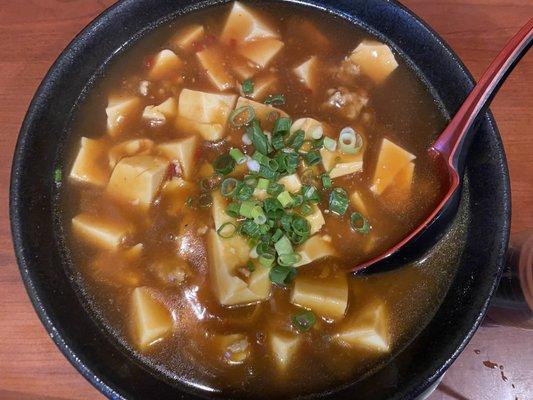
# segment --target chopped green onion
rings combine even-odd
[[[361,214],[357,212],[353,212],[350,217],[350,222],[352,229],[359,233],[363,234],[367,234],[370,230],[370,225],[367,219]]]
[[[290,232],[292,228],[292,223],[293,215],[288,213],[285,213],[279,217],[279,222],[282,227],[286,232]]]
[[[227,206],[225,211],[227,215],[232,216],[230,217],[236,218],[240,215],[239,212],[240,206],[238,203],[232,202]]]
[[[337,142],[333,139],[328,137],[324,137],[323,145],[327,150],[332,151],[332,152],[336,150],[337,144]]]
[[[60,168],[56,168],[54,172],[54,181],[57,185],[61,184],[62,180],[62,170]]]
[[[228,154],[223,154],[216,159],[213,164],[215,171],[223,175],[227,175],[233,171],[235,167],[235,160]]]
[[[258,183],[258,178],[252,175],[246,175],[243,180],[244,184],[253,188],[257,187]]]
[[[288,235],[291,242],[296,245],[299,245],[303,243],[308,239],[309,235],[298,235],[298,234],[294,232],[290,232]]]
[[[313,213],[313,209],[312,208],[309,204],[305,203],[306,204],[302,204],[302,205],[300,208],[300,212],[303,216],[307,216],[312,214]]]
[[[286,208],[293,204],[293,200],[294,201],[291,195],[288,191],[283,191],[277,196],[277,200],[281,203],[284,208]]]
[[[341,188],[334,188],[330,194],[329,199],[329,209],[334,213],[341,216],[344,215],[348,208],[348,196],[345,190]]]
[[[229,120],[232,125],[236,127],[241,127],[247,125],[254,120],[255,116],[255,112],[252,106],[247,105],[238,108],[234,110],[230,113]]]
[[[275,260],[275,256],[273,254],[269,253],[265,253],[259,256],[259,263],[263,266],[268,268],[268,267],[272,266]]]
[[[276,133],[277,134],[273,134],[271,142],[274,149],[279,150],[285,147],[285,145],[284,138],[282,134]]]
[[[315,186],[309,185],[307,186],[303,186],[301,190],[303,197],[304,195],[304,200],[317,203],[320,202],[320,197],[318,191]]]
[[[252,155],[252,159],[257,161],[260,165],[264,165],[268,166],[268,163],[271,159],[269,157],[262,153],[258,151],[257,151]]]
[[[319,150],[323,147],[324,139],[325,138],[321,138],[319,139],[313,140],[312,145],[313,149]]]
[[[330,176],[329,175],[325,173],[326,174],[322,174],[321,178],[322,180],[322,184],[325,189],[330,189],[332,186],[332,181]]]
[[[270,279],[272,282],[280,285],[284,285],[289,283],[293,280],[297,273],[297,270],[293,267],[277,265],[271,268],[269,275]]]
[[[258,206],[255,206],[251,213],[251,215],[254,220],[254,222],[260,225],[264,224],[267,222],[267,218],[261,206],[257,205]]]
[[[272,253],[272,250],[268,243],[262,242],[256,246],[256,251],[259,256],[265,253]]]
[[[253,263],[250,261],[248,261],[246,265],[247,270],[251,272],[254,272],[255,271],[255,267]]]
[[[286,135],[290,130],[292,122],[290,118],[286,117],[280,117],[275,121],[273,129],[273,134],[275,135],[277,134]]]
[[[258,189],[264,190],[268,189],[270,181],[269,180],[264,178],[260,178],[258,181],[257,186]]]
[[[232,237],[236,235],[237,229],[236,225],[231,222],[226,222],[221,225],[217,230],[217,234],[221,237],[227,239]]]
[[[252,80],[251,79],[247,79],[242,82],[242,92],[246,95],[252,94],[254,90],[254,84]]]
[[[298,165],[298,154],[294,153],[292,154],[287,154],[285,157],[285,165],[286,171],[288,174],[292,174],[296,172]]]
[[[210,191],[216,188],[220,183],[222,179],[221,175],[217,173],[216,173],[211,176],[202,178],[200,182],[200,186],[203,190],[208,191]]]
[[[277,177],[277,172],[269,168],[268,166],[260,165],[259,171],[258,173],[260,176],[270,180],[275,180]]]
[[[301,255],[297,253],[292,253],[294,254],[284,254],[279,256],[277,262],[278,260],[279,265],[284,266],[293,266],[293,265],[298,263],[302,260],[302,256]]]
[[[276,160],[272,159],[269,159],[268,164],[267,166],[273,171],[277,171],[279,168],[279,164]]]
[[[234,159],[237,164],[242,164],[246,162],[246,157],[239,148],[232,148],[229,152],[230,156]]]
[[[283,232],[278,228],[272,236],[271,239],[272,242],[276,242],[283,236]]]
[[[255,223],[254,221],[250,220],[245,220],[240,226],[240,232],[244,235],[246,235],[252,238],[258,238],[261,234],[261,226]]]
[[[284,235],[279,240],[275,242],[274,246],[278,254],[279,255],[288,254],[292,254],[293,250],[292,245],[289,239]]]
[[[252,143],[257,151],[263,154],[268,154],[270,151],[270,144],[268,138],[264,133],[258,121],[253,119],[251,126],[247,129],[247,133],[252,142]]]
[[[362,144],[362,139],[360,135],[356,133],[354,129],[350,127],[346,127],[341,130],[339,137],[339,150],[344,153],[351,154],[355,154],[361,148]]]
[[[234,197],[238,200],[243,201],[249,200],[252,196],[254,191],[254,188],[250,186],[243,183],[239,183],[234,193]]]
[[[310,229],[311,229],[310,224],[308,220],[300,216],[296,215],[293,219],[291,226],[293,230],[296,234],[300,236],[304,236],[309,235]]]
[[[314,326],[316,322],[316,317],[313,312],[305,310],[297,314],[292,318],[292,322],[295,328],[301,332],[306,332],[310,330]]]
[[[295,131],[288,140],[287,142],[287,146],[292,148],[296,150],[300,149],[303,144],[305,140],[305,133],[302,129]]]
[[[293,208],[295,208],[300,206],[303,204],[304,200],[303,196],[300,194],[295,194],[297,195],[292,195],[293,199]]]
[[[222,196],[226,197],[230,197],[234,194],[238,187],[239,183],[236,179],[232,178],[227,178],[222,182],[220,190]]]
[[[310,166],[312,166],[318,164],[321,160],[321,156],[319,152],[315,150],[307,153],[305,156],[306,163]]]
[[[239,210],[239,214],[244,217],[249,218],[253,218],[252,213],[254,208],[257,204],[256,202],[252,201],[243,201],[240,206]]]
[[[285,96],[282,94],[277,94],[275,95],[270,95],[264,102],[264,104],[271,105],[281,105],[285,104]]]

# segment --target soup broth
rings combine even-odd
[[[294,6],[233,3],[180,17],[140,41],[108,67],[81,106],[75,121],[75,132],[63,198],[71,252],[87,298],[113,333],[134,353],[162,373],[210,390],[265,398],[324,390],[362,375],[388,359],[417,334],[434,313],[449,284],[460,247],[442,242],[417,265],[407,265],[390,273],[368,276],[350,274],[350,268],[383,252],[415,228],[441,198],[443,188],[426,150],[446,121],[426,87],[395,51],[364,31],[336,17]],[[459,224],[449,234],[454,239],[464,235]]]

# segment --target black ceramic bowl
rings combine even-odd
[[[69,135],[69,117],[76,109],[78,100],[94,73],[110,60],[149,31],[180,14],[208,6],[216,1],[191,2],[180,0],[124,0],[107,10],[84,30],[58,58],[36,93],[22,126],[14,157],[11,182],[10,209],[13,239],[22,277],[34,306],[51,337],[69,360],[96,388],[111,398],[166,399],[216,397],[178,382],[169,382],[140,365],[111,336],[104,333],[89,315],[76,291],[61,245],[61,232],[54,227],[56,190],[53,181],[53,171],[62,161],[61,147]],[[465,245],[455,279],[436,315],[418,337],[391,362],[376,373],[332,392],[313,395],[318,398],[399,399],[416,397],[438,379],[463,349],[482,320],[488,303],[499,279],[509,234],[510,200],[508,172],[500,137],[491,115],[487,113],[481,121],[467,160],[468,181],[463,188],[462,204],[468,215]],[[458,58],[432,30],[401,5],[392,1],[379,0],[291,1],[336,14],[378,34],[405,57],[432,89],[436,99],[448,114],[454,113],[473,85],[472,77]]]

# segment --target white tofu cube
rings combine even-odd
[[[277,367],[280,372],[285,372],[294,360],[302,341],[301,337],[293,334],[281,333],[271,333],[269,336],[269,342],[271,351]]]
[[[278,183],[284,185],[286,190],[292,193],[295,193],[300,191],[302,187],[302,185],[299,177],[296,173],[289,175],[285,176],[278,180]]]
[[[170,160],[179,162],[179,164],[183,173],[183,177],[187,180],[191,180],[194,175],[196,165],[195,160],[199,144],[199,138],[195,135],[190,137],[160,144],[157,148],[164,156]]]
[[[251,61],[243,57],[235,57],[232,61],[232,71],[239,79],[244,80],[252,78],[256,73],[261,69]]]
[[[214,142],[223,139],[225,135],[225,125],[217,123],[209,124],[211,123],[202,123],[192,120],[180,117],[176,117],[175,126],[178,132],[188,134],[198,134],[205,140]]]
[[[114,169],[106,189],[106,192],[112,197],[120,201],[145,209],[149,207],[157,194],[163,181],[168,174],[169,161],[158,157],[143,155],[124,158],[118,163]]]
[[[260,39],[242,44],[238,49],[238,53],[243,56],[252,61],[261,68],[265,68],[281,50],[284,46],[284,43],[279,40],[271,38],[267,38],[263,39]]]
[[[224,49],[215,45],[206,48],[196,54],[203,71],[204,69],[211,82],[219,91],[224,91],[235,87],[235,80],[232,75],[228,71],[228,66],[226,65]]]
[[[239,2],[234,2],[232,8],[224,26],[220,39],[223,43],[230,44],[234,43],[240,45],[244,43],[262,38],[278,38],[279,34],[262,19]]]
[[[107,122],[107,133],[112,137],[116,137],[123,133],[130,126],[140,119],[141,107],[141,100],[137,97],[110,97],[108,101],[108,107],[106,108]]]
[[[157,54],[154,58],[150,69],[148,75],[148,80],[156,81],[170,79],[177,77],[179,73],[183,66],[183,62],[173,51],[168,49],[164,49]]]
[[[114,146],[110,149],[108,155],[109,165],[112,170],[116,165],[122,158],[137,155],[146,155],[151,153],[154,146],[153,140],[148,139],[133,139],[118,144]]]
[[[317,87],[318,77],[317,72],[319,65],[318,59],[316,56],[312,56],[304,62],[295,68],[293,70],[299,81],[303,84],[309,89],[314,91]]]
[[[378,195],[382,194],[394,181],[397,174],[417,157],[389,140],[385,138],[381,144],[376,168],[372,182],[371,191]]]
[[[146,287],[138,287],[132,291],[131,304],[131,313],[133,325],[133,335],[138,348],[144,350],[164,338],[171,333],[173,326],[173,321],[169,310],[153,296],[150,289]]]
[[[70,173],[70,178],[74,181],[99,187],[104,187],[107,183],[110,173],[109,169],[104,162],[106,155],[106,150],[107,146],[101,141],[82,137],[79,150]]]
[[[398,64],[392,52],[388,46],[379,42],[368,40],[363,40],[354,50],[349,57],[352,62],[359,66],[361,72],[365,75],[371,78],[374,82],[379,83],[383,82],[398,66]]]
[[[361,195],[358,191],[354,191],[350,196],[350,202],[353,208],[357,211],[363,214],[363,215],[368,216],[368,210],[364,201]]]
[[[325,170],[330,172],[329,174],[332,179],[343,176],[362,171],[363,167],[363,158],[364,152],[362,148],[357,154],[345,154],[338,151],[332,152],[324,148],[323,147],[320,151],[322,158],[322,163]]]
[[[290,133],[292,134],[299,130],[303,130],[305,134],[305,140],[313,140],[313,136],[312,136],[314,132],[321,132],[324,134],[325,127],[323,123],[313,118],[305,117],[306,118],[301,118],[293,122],[291,126]]]
[[[151,105],[146,107],[143,112],[142,118],[150,123],[151,126],[155,127],[160,126],[166,124],[167,120],[172,120],[177,116],[178,112],[178,104],[175,98],[170,97],[160,104],[156,106]]]
[[[311,214],[306,216],[305,219],[306,218],[310,225],[310,235],[314,235],[316,233],[320,231],[325,222],[323,215],[320,209],[317,205],[312,205],[312,212]]]
[[[288,117],[288,114],[282,110],[269,105],[257,102],[243,97],[239,97],[237,103],[235,107],[236,109],[245,106],[250,106],[254,109],[255,117],[263,124],[267,124],[270,113],[275,112],[279,114],[279,116]]]
[[[337,320],[344,317],[348,303],[348,283],[345,276],[338,276],[330,278],[313,278],[302,276],[297,276],[291,296],[291,303],[311,310],[320,316],[329,319]]]
[[[320,259],[331,256],[334,256],[336,253],[334,249],[331,244],[318,235],[314,235],[296,249],[296,252],[299,253],[302,257],[301,261],[294,266],[297,267],[306,265]]]
[[[194,44],[197,43],[203,39],[205,33],[204,26],[197,24],[193,24],[186,27],[177,32],[172,38],[170,42],[175,46],[184,51],[189,51],[193,50]]]
[[[369,351],[377,353],[385,353],[389,352],[391,347],[388,318],[386,307],[382,301],[376,303],[372,303],[368,305],[354,316],[343,323],[338,331],[333,337],[335,341],[345,346]]]
[[[94,247],[106,250],[117,250],[120,246],[126,236],[132,233],[132,229],[129,224],[120,221],[107,219],[85,213],[75,216],[72,220],[72,230],[74,235],[82,239]]]

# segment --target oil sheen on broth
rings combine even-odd
[[[88,95],[77,116],[64,198],[72,252],[88,300],[117,337],[135,353],[163,373],[218,391],[245,392],[261,398],[323,390],[363,374],[388,359],[411,340],[433,315],[452,278],[454,262],[460,249],[442,242],[417,265],[409,265],[387,274],[367,276],[348,274],[350,267],[383,251],[408,233],[432,208],[443,190],[425,150],[446,122],[423,84],[391,49],[343,20],[292,6],[277,6],[275,10],[236,3],[177,18],[140,42],[114,62]],[[462,236],[461,228],[454,227],[449,235]]]

